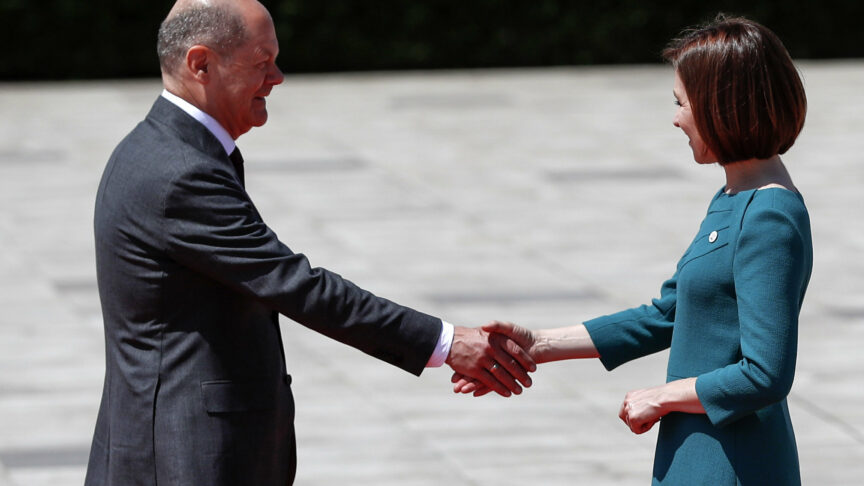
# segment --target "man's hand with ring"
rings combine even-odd
[[[536,338],[532,331],[508,322],[493,321],[482,327],[483,331],[492,333],[489,340],[494,343],[505,341],[511,341],[528,355],[536,364],[537,354]],[[473,393],[475,397],[483,396],[491,391],[497,391],[485,385],[481,380],[456,372],[451,380],[454,384],[454,393]],[[513,357],[501,362],[507,370],[514,366]],[[490,372],[497,370],[498,361],[490,367]]]
[[[458,374],[472,378],[489,389],[508,398],[512,393],[521,394],[522,386],[530,387],[532,383],[528,373],[536,370],[536,365],[528,353],[512,340],[500,334],[493,334],[478,328],[468,328],[456,326],[452,345],[446,363]]]

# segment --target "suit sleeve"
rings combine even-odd
[[[733,263],[733,274],[738,306],[742,358],[737,363],[697,376],[696,391],[713,425],[723,426],[766,406],[784,399],[791,389],[796,361],[798,317],[809,270],[805,253],[809,245],[788,213],[772,208],[759,208],[745,213]]]
[[[226,167],[213,168],[211,163],[206,170],[182,170],[166,190],[163,209],[164,233],[167,255],[179,264],[260,301],[286,316],[312,329],[417,375],[421,373],[430,356],[441,331],[441,320],[375,296],[329,270],[312,267],[304,255],[293,253],[262,220],[248,196]]]
[[[592,319],[584,323],[600,356],[600,360],[607,370],[611,370],[627,362],[668,348],[671,342],[677,298],[677,273],[662,285],[660,298],[652,300],[651,304]]]

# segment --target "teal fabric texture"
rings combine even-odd
[[[800,477],[796,444],[786,400],[793,382],[796,361],[798,318],[812,269],[812,245],[809,216],[801,195],[779,187],[728,194],[722,188],[714,197],[695,238],[678,263],[675,274],[662,285],[660,297],[646,305],[584,322],[607,370],[611,370],[628,361],[670,348],[666,382],[696,376],[696,392],[707,414],[672,413],[661,419],[654,464],[653,485],[799,485]]]

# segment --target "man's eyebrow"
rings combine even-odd
[[[278,54],[278,49],[275,50],[269,47],[259,46],[256,50],[256,54],[264,56],[268,58],[276,58]]]

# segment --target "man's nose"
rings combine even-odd
[[[273,85],[277,85],[281,84],[284,80],[284,75],[277,65],[274,63],[271,69],[269,74],[268,72],[268,81]]]

